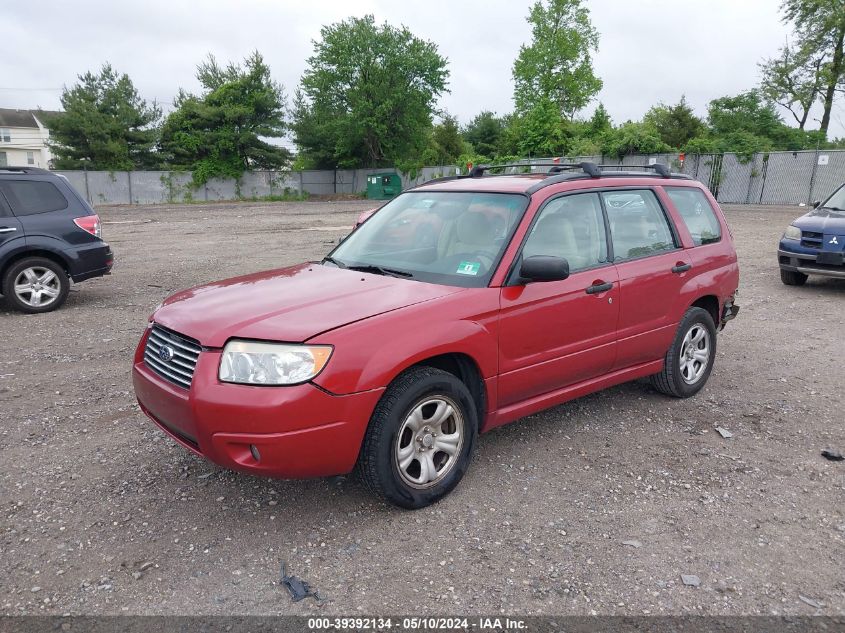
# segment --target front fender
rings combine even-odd
[[[313,338],[308,343],[334,345],[334,351],[325,371],[312,381],[318,386],[336,394],[348,394],[386,387],[396,376],[409,367],[431,357],[453,353],[466,354],[476,363],[483,378],[493,378],[497,372],[498,288],[480,288],[394,311],[351,324]]]

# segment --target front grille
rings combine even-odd
[[[146,366],[159,376],[170,382],[186,389],[190,388],[196,364],[202,348],[198,341],[181,335],[154,324],[150,332],[145,349],[144,358]],[[170,354],[161,350],[165,346],[172,350],[172,356],[169,360],[165,360]]]
[[[823,235],[822,233],[807,231],[802,231],[801,245],[808,248],[821,249],[822,247]]]

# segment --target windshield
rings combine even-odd
[[[519,194],[473,193],[467,192],[408,192],[398,197],[379,210],[337,247],[322,263],[382,274],[399,276],[427,282],[466,287],[481,287],[487,285],[519,220],[527,207],[528,197]]]
[[[837,191],[824,203],[823,208],[832,209],[841,212],[845,212],[845,186],[843,186]]]

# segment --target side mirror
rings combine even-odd
[[[523,280],[539,282],[557,281],[566,279],[570,275],[568,261],[564,258],[552,256],[531,256],[522,261],[520,269],[520,276]]]
[[[821,205],[821,201],[819,200],[817,200],[812,203],[813,208],[817,208]]]

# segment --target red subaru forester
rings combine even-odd
[[[468,467],[478,434],[563,402],[623,382],[648,376],[659,391],[678,398],[695,395],[706,383],[715,362],[717,330],[737,314],[738,265],[732,238],[717,202],[703,185],[658,165],[640,173],[608,171],[590,163],[554,166],[547,174],[490,175],[489,168],[476,168],[470,175],[434,181],[401,194],[369,217],[322,261],[235,278],[183,291],[167,299],[154,313],[134,355],[133,380],[140,407],[164,431],[189,450],[227,468],[274,477],[293,478],[343,474],[357,468],[368,487],[392,502],[411,509],[426,506],[453,490]]]

